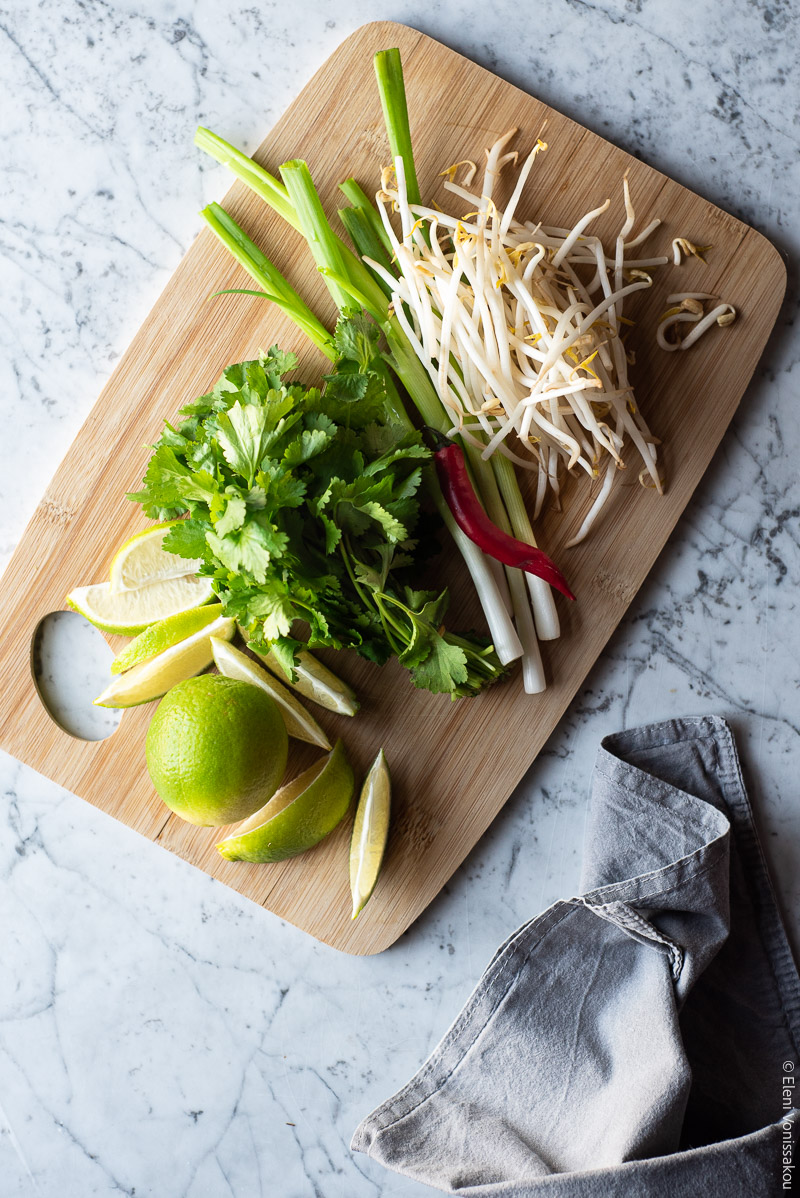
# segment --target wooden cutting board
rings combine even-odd
[[[208,231],[199,235],[115,370],[36,510],[6,573],[0,599],[5,700],[0,745],[25,763],[314,936],[349,953],[370,954],[388,947],[425,908],[485,830],[548,738],[644,579],[712,457],[759,359],[783,298],[786,271],[777,252],[759,233],[496,76],[412,29],[386,22],[358,29],[324,64],[254,155],[272,171],[292,156],[307,158],[329,213],[340,204],[336,184],[351,172],[372,192],[389,157],[371,63],[375,50],[397,45],[402,51],[422,194],[444,201],[438,172],[457,159],[481,159],[485,147],[510,126],[519,126],[518,147],[527,151],[546,118],[549,151],[539,159],[519,213],[565,227],[610,195],[612,207],[595,227],[611,238],[623,220],[621,179],[628,170],[639,229],[656,214],[666,222],[648,244],[648,254],[666,253],[677,234],[713,246],[707,266],[695,261],[657,271],[656,285],[625,310],[638,321],[631,338],[638,403],[662,445],[669,486],[663,498],[631,481],[620,489],[592,538],[575,550],[562,550],[591,500],[585,483],[576,487],[567,519],[549,511],[539,524],[540,543],[562,564],[580,601],[570,606],[558,599],[564,635],[543,648],[550,685],[542,696],[525,696],[518,676],[476,699],[455,701],[416,691],[398,667],[377,668],[349,654],[338,655],[335,668],[357,688],[363,707],[356,720],[320,716],[331,736],[342,734],[361,775],[382,744],[392,766],[395,812],[386,863],[376,894],[358,920],[351,923],[347,871],[349,820],[318,848],[287,863],[263,866],[225,862],[214,849],[217,831],[190,826],[168,813],[151,788],[142,746],[153,706],[129,710],[116,733],[101,743],[76,740],[57,727],[40,702],[31,675],[31,643],[42,616],[64,606],[63,596],[75,585],[103,580],[116,545],[145,525],[139,509],[123,498],[141,480],[150,444],[183,403],[208,390],[225,367],[275,342],[299,352],[303,376],[315,380],[322,361],[278,311],[256,299],[233,295],[208,302],[210,292],[248,282]],[[238,183],[223,202],[323,317],[332,322],[333,309],[299,237]],[[655,345],[655,323],[669,291],[709,290],[735,305],[741,316],[731,329],[713,329],[691,352],[666,354]],[[442,569],[454,592],[452,627],[481,625],[465,573],[447,549]],[[294,749],[291,772],[305,768],[312,751]]]

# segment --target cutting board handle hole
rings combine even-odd
[[[92,700],[104,690],[110,680],[110,665],[114,655],[101,633],[79,614],[71,611],[52,611],[37,624],[31,643],[31,665],[33,678],[39,698],[51,719],[64,731],[75,738],[87,741],[101,741],[116,731],[121,719],[121,711],[93,706]]]

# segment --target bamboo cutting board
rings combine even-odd
[[[300,376],[315,380],[323,362],[283,316],[260,300],[234,295],[206,302],[213,290],[249,284],[208,231],[199,235],[111,377],[44,496],[8,568],[0,597],[5,698],[0,745],[17,758],[319,939],[350,953],[373,954],[389,946],[424,909],[489,825],[545,742],[636,593],[706,468],[735,410],[776,319],[785,287],[785,269],[775,249],[757,232],[487,71],[407,27],[379,22],[359,29],[325,63],[264,141],[255,157],[273,171],[292,156],[307,158],[329,213],[339,206],[337,183],[351,173],[373,192],[389,156],[370,59],[376,50],[399,45],[403,57],[422,196],[443,200],[437,175],[449,162],[482,158],[484,147],[510,126],[519,126],[518,147],[527,152],[546,117],[549,151],[539,159],[519,213],[565,227],[610,195],[612,206],[595,228],[612,238],[623,220],[621,179],[628,170],[639,229],[656,214],[666,222],[648,244],[647,255],[664,254],[677,234],[713,246],[708,267],[696,262],[660,269],[653,288],[632,298],[634,374],[638,402],[662,447],[669,486],[663,498],[631,481],[620,489],[589,541],[571,551],[562,550],[592,499],[584,483],[576,487],[567,519],[548,511],[537,530],[542,546],[561,563],[580,602],[559,605],[564,635],[543,648],[550,684],[543,696],[524,696],[518,675],[476,699],[455,701],[414,690],[399,667],[379,669],[348,654],[338,655],[335,668],[357,688],[363,707],[356,720],[319,714],[330,736],[342,735],[361,775],[382,744],[394,774],[394,817],[387,858],[375,896],[356,922],[351,923],[347,871],[349,819],[317,849],[284,864],[261,866],[223,861],[214,848],[218,832],[191,826],[168,813],[152,789],[145,766],[143,741],[153,705],[124,712],[118,732],[102,742],[77,741],[55,725],[40,701],[31,676],[31,645],[37,626],[73,586],[104,579],[115,547],[146,523],[124,494],[139,485],[152,441],[181,404],[208,390],[226,364],[250,357],[274,341],[300,352]],[[334,313],[299,237],[237,183],[223,203],[326,320]],[[667,293],[678,290],[712,291],[736,306],[741,316],[732,328],[711,331],[691,352],[666,354],[655,345],[655,325]],[[465,572],[447,549],[441,566],[454,594],[451,625],[481,626]],[[312,752],[292,744],[291,772],[306,768]],[[466,744],[487,746],[484,756],[461,751]]]

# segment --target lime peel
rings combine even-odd
[[[146,737],[147,767],[156,790],[170,809],[192,824],[222,826],[247,817],[276,791],[286,768],[288,739],[277,705],[260,688],[215,674],[185,680],[171,689],[156,711]]]

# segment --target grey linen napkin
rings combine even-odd
[[[581,896],[557,903],[516,931],[498,950],[460,1015],[414,1079],[360,1123],[351,1145],[388,1167],[442,1190],[482,1198],[597,1198],[646,1195],[680,1198],[776,1195],[791,1187],[794,1134],[793,1074],[800,1061],[800,982],[775,904],[730,729],[722,718],[704,717],[671,721],[610,736],[601,744],[594,774]]]

